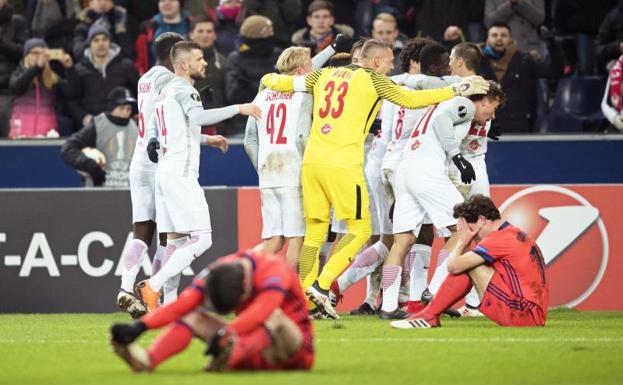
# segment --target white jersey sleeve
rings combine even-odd
[[[253,103],[257,105],[262,111],[262,119],[256,120],[258,144],[257,166],[260,188],[289,187],[300,187],[300,173],[302,157],[299,141],[300,132],[299,128],[300,116],[304,99],[308,95],[298,92],[280,92],[264,89],[258,93]],[[311,120],[307,119],[301,124],[311,124]]]
[[[139,79],[137,90],[138,116],[138,134],[130,169],[151,172],[155,172],[156,164],[149,161],[146,151],[147,142],[149,138],[148,127],[158,95],[167,83],[173,79],[175,75],[163,66],[154,66]]]

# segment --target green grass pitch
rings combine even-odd
[[[200,384],[295,384],[343,385],[356,384],[523,384],[623,384],[623,313],[585,313],[568,310],[551,311],[547,327],[527,329],[497,327],[487,319],[443,319],[443,328],[431,330],[392,330],[387,322],[371,317],[362,318],[346,317],[339,321],[315,321],[316,364],[311,372],[237,373],[215,374],[202,372],[204,344],[195,340],[187,351],[165,363],[153,374],[133,374],[111,351],[106,340],[110,323],[129,319],[123,314],[0,315],[0,384],[62,384],[66,385],[109,384],[119,385]],[[153,340],[155,333],[151,332],[142,339],[145,344]]]

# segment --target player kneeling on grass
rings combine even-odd
[[[549,290],[543,257],[539,248],[533,239],[520,229],[501,219],[500,213],[490,198],[477,194],[454,207],[454,217],[458,219],[458,241],[452,252],[447,266],[449,274],[442,284],[437,294],[426,308],[419,313],[405,320],[394,321],[390,324],[397,329],[440,327],[439,315],[466,295],[475,286],[481,301],[480,311],[500,326],[544,326],[547,318]],[[471,251],[466,251],[473,241],[478,243]]]
[[[271,254],[253,253],[249,251],[225,257],[210,265],[195,278],[192,285],[183,291],[176,301],[163,306],[132,323],[121,323],[113,325],[111,332],[111,340],[115,353],[125,360],[135,372],[152,371],[166,359],[184,350],[194,336],[207,343],[206,355],[213,356],[205,369],[213,371],[234,370],[268,370],[291,369],[310,370],[314,358],[311,326],[306,306],[306,300],[295,272],[283,259]],[[146,330],[164,327],[168,327],[146,351],[134,342]],[[214,313],[226,314],[235,310],[237,317],[229,323]]]

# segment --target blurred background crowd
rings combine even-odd
[[[623,71],[623,0],[582,1],[572,0],[260,0],[0,0],[0,136],[16,139],[68,136],[92,124],[94,118],[113,107],[109,96],[114,89],[123,86],[135,95],[138,78],[155,64],[154,40],[165,31],[177,32],[198,43],[203,49],[207,63],[206,78],[195,84],[206,108],[250,102],[256,94],[261,76],[273,70],[280,51],[290,45],[309,46],[315,54],[332,43],[335,35],[341,33],[353,38],[372,37],[388,41],[394,46],[396,59],[408,38],[428,36],[449,48],[463,40],[479,44],[483,53],[480,75],[499,81],[507,94],[507,104],[496,116],[505,133],[584,132],[618,132],[623,129],[621,92]],[[208,130],[231,137],[243,135],[245,121],[233,119]],[[400,72],[396,64],[393,74]]]

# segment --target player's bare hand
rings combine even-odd
[[[457,225],[457,235],[459,242],[461,242],[465,245],[469,245],[478,233],[478,229],[472,229],[464,218],[459,218]]]
[[[466,96],[484,94],[488,92],[490,86],[489,82],[480,76],[469,76],[462,79],[461,82],[457,83],[452,86],[455,96]]]
[[[243,115],[250,116],[251,116],[257,119],[261,119],[261,109],[257,106],[256,105],[251,103],[246,103],[248,104],[243,104],[239,105],[239,113]]]
[[[228,150],[229,144],[228,140],[224,137],[220,135],[209,135],[207,139],[207,144],[212,147],[218,148],[223,152],[221,153],[226,153]]]

